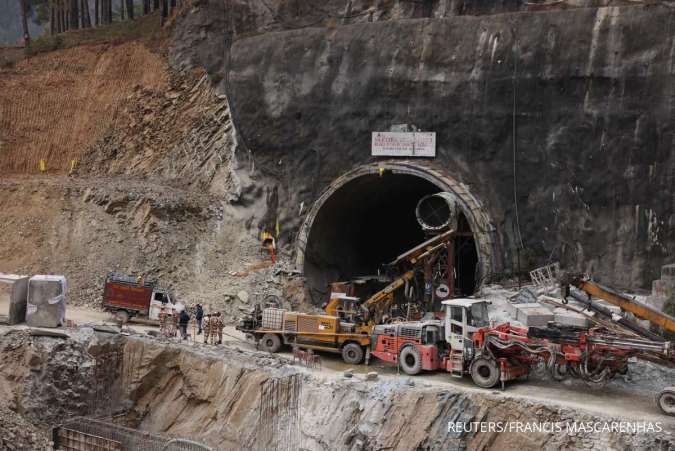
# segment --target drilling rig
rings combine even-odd
[[[529,374],[534,371],[548,371],[555,380],[561,381],[571,377],[580,379],[593,386],[601,386],[617,375],[626,374],[630,358],[639,358],[669,367],[675,367],[675,358],[672,344],[659,334],[634,325],[627,327],[625,321],[618,322],[623,327],[616,327],[609,323],[590,328],[565,326],[549,323],[548,327],[519,327],[506,323],[496,326],[490,325],[486,301],[477,299],[452,299],[443,302],[446,312],[444,320],[417,321],[375,326],[373,334],[371,354],[382,360],[397,364],[408,374],[414,375],[423,371],[444,370],[459,378],[468,373],[476,385],[488,389],[500,383],[503,389],[506,382]],[[586,293],[591,304],[590,296],[598,297],[648,321],[661,330],[675,332],[675,318],[654,309],[586,278],[575,277],[563,279],[563,301],[571,292],[569,287],[575,287]],[[656,395],[656,403],[663,413],[675,416],[675,387],[666,387]]]
[[[369,359],[371,333],[375,325],[387,320],[389,309],[394,301],[394,294],[409,283],[427,260],[435,258],[436,254],[445,250],[449,241],[454,238],[454,230],[448,230],[429,239],[398,257],[387,266],[398,269],[400,273],[392,282],[365,300],[334,291],[325,307],[325,314],[304,313],[275,308],[263,308],[257,305],[252,312],[239,322],[237,329],[252,337],[260,348],[269,352],[277,352],[285,345],[296,346],[308,349],[337,353],[341,353],[343,360],[350,364],[357,364]]]

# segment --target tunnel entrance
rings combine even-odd
[[[318,207],[312,217],[303,250],[303,269],[312,302],[317,306],[329,299],[329,283],[377,274],[382,264],[389,262],[402,253],[427,239],[415,216],[415,207],[422,197],[448,189],[442,184],[414,174],[386,170],[368,172],[347,181],[317,201]],[[459,228],[464,234],[455,238],[454,254],[455,276],[455,294],[465,296],[472,294],[477,286],[479,267],[479,257],[469,221],[462,212],[459,216]]]

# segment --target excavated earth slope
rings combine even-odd
[[[70,338],[29,337],[25,332],[11,332],[0,337],[0,348],[6,357],[0,365],[0,380],[13,409],[32,421],[46,427],[71,416],[87,414],[115,415],[127,424],[145,430],[192,438],[208,443],[220,450],[281,448],[319,450],[440,449],[642,449],[669,450],[675,445],[671,434],[675,426],[664,421],[664,432],[627,434],[581,431],[575,433],[450,431],[447,422],[594,422],[617,421],[628,418],[606,417],[541,402],[515,399],[498,393],[436,386],[402,377],[386,377],[366,383],[359,375],[345,380],[340,373],[314,372],[291,364],[287,358],[228,346],[218,348],[177,344],[150,338],[113,336],[86,329],[69,330]]]

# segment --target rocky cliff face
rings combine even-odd
[[[673,439],[667,433],[673,422],[661,422],[665,431],[646,433],[615,433],[586,430],[568,433],[565,424],[622,421],[610,416],[599,416],[566,408],[479,390],[465,390],[455,386],[424,383],[427,379],[386,376],[374,381],[365,381],[361,374],[348,379],[333,371],[313,371],[294,365],[285,357],[228,346],[193,346],[140,337],[124,337],[85,329],[67,331],[68,337],[30,336],[27,332],[15,331],[0,335],[0,347],[5,357],[0,366],[0,391],[14,413],[6,412],[12,419],[41,425],[45,430],[67,418],[80,415],[100,415],[146,431],[194,439],[220,450],[257,449],[362,450],[392,449],[397,450],[520,449],[524,450],[585,449],[672,449]],[[560,424],[563,429],[556,433],[521,430],[502,432],[480,429],[470,422],[499,423],[503,426],[510,422]],[[466,425],[448,428],[449,423]],[[39,430],[33,440],[43,437]]]
[[[254,161],[256,182],[278,193],[278,216],[289,231],[281,240],[291,249],[296,231],[303,218],[297,215],[299,204],[311,205],[323,188],[347,170],[375,160],[370,154],[370,132],[406,123],[437,134],[437,155],[433,164],[469,186],[488,211],[497,230],[499,247],[495,272],[515,270],[519,246],[524,269],[557,259],[570,269],[591,272],[605,281],[623,286],[648,286],[662,264],[673,258],[673,146],[675,131],[673,116],[675,38],[673,9],[665,5],[587,8],[529,13],[474,15],[441,14],[438,8],[450,2],[432,2],[431,12],[425,15],[398,2],[303,2],[232,2],[197,2],[178,19],[172,56],[177,64],[204,65],[229,99],[241,146],[239,155]],[[495,8],[473,13],[499,13]]]
[[[398,450],[424,449],[437,450],[464,449],[614,449],[637,448],[668,449],[672,444],[667,436],[658,434],[621,434],[599,433],[559,434],[519,432],[501,433],[486,431],[461,432],[449,430],[448,422],[580,422],[609,420],[557,407],[500,397],[483,392],[471,392],[422,386],[401,377],[372,382],[315,374],[288,365],[288,360],[275,356],[230,348],[210,350],[171,346],[144,339],[129,339],[124,346],[123,384],[132,408],[127,418],[131,424],[147,430],[198,438],[219,449]]]

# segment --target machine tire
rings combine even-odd
[[[260,341],[260,348],[265,351],[272,353],[276,353],[280,350],[282,345],[280,337],[277,334],[268,333],[263,335]]]
[[[569,374],[569,370],[565,364],[561,364],[555,363],[553,367],[551,369],[551,374],[553,378],[557,381],[561,381],[565,380],[568,376]]]
[[[409,375],[414,375],[419,374],[422,370],[422,358],[420,353],[418,349],[414,346],[405,346],[401,351],[399,355],[399,364],[405,373]]]
[[[478,358],[472,363],[470,372],[473,382],[478,386],[484,388],[493,388],[499,381],[500,374],[498,366],[494,360],[483,358]]]
[[[363,348],[359,344],[351,342],[345,345],[342,349],[342,358],[345,363],[352,364],[358,364],[362,362],[364,354]]]
[[[115,318],[118,322],[122,324],[126,324],[129,320],[130,316],[128,312],[125,310],[118,310],[115,314]]]
[[[658,406],[663,413],[667,415],[675,416],[675,387],[667,387],[660,392],[657,396],[656,401]]]

